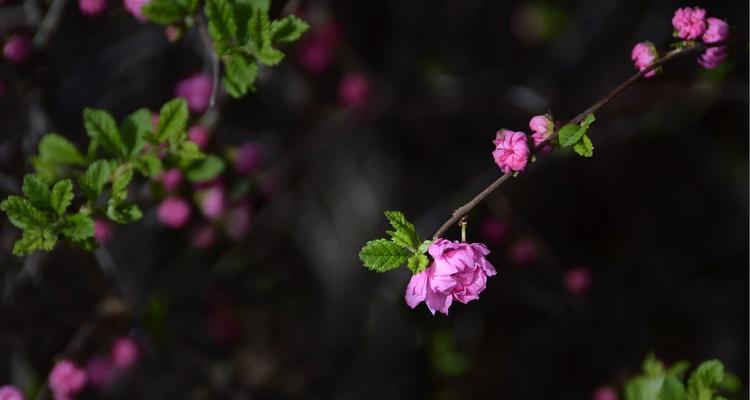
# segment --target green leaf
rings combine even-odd
[[[75,145],[68,140],[66,138],[55,133],[51,133],[44,136],[39,143],[39,157],[44,160],[51,163],[82,165],[86,163],[85,159],[75,146]]]
[[[189,115],[185,99],[181,98],[176,98],[164,104],[160,111],[158,124],[156,132],[157,140],[161,143],[167,142],[179,144],[186,136],[186,132]]]
[[[110,203],[107,210],[107,216],[113,221],[120,224],[127,224],[138,220],[142,217],[142,213],[138,206],[132,203],[126,202],[115,205]]]
[[[299,39],[303,33],[309,29],[309,24],[294,15],[290,15],[282,19],[273,21],[271,24],[272,41],[285,42],[293,42]]]
[[[650,377],[654,377],[662,375],[664,370],[663,365],[660,361],[658,361],[653,353],[647,355],[642,364],[642,369],[645,375]]]
[[[559,142],[561,146],[566,147],[573,145],[578,142],[583,135],[584,135],[585,131],[580,129],[579,125],[570,124],[566,124],[559,130],[558,135]]]
[[[83,113],[85,129],[90,137],[98,142],[104,149],[117,156],[125,156],[126,150],[123,145],[121,137],[116,124],[112,116],[107,111],[98,109],[86,108]]]
[[[213,179],[223,171],[225,166],[224,161],[219,157],[212,155],[208,155],[203,159],[193,164],[187,169],[186,174],[187,179],[194,182],[199,181],[207,181]]]
[[[65,217],[61,231],[63,235],[72,240],[83,240],[90,237],[93,237],[94,233],[94,222],[92,218],[81,213],[70,215]]]
[[[714,393],[720,386],[725,376],[724,367],[720,361],[716,360],[708,360],[699,365],[690,377],[688,381],[687,400],[712,400]]]
[[[284,57],[284,53],[274,48],[269,44],[258,50],[255,54],[258,61],[265,65],[274,66],[278,64],[282,61]]]
[[[50,204],[57,214],[60,215],[64,214],[67,209],[71,204],[74,197],[72,180],[67,179],[58,182],[52,187],[50,198]]]
[[[70,242],[84,250],[89,251],[95,251],[98,247],[98,242],[93,237],[89,237],[84,239],[70,239]]]
[[[660,389],[657,395],[657,400],[685,400],[685,389],[684,385],[681,381],[676,378],[672,376],[667,376],[664,380]]]
[[[183,19],[188,16],[190,11],[186,4],[173,0],[152,0],[140,8],[144,16],[151,22],[163,25],[168,25]]]
[[[51,230],[45,229],[28,229],[23,232],[22,238],[16,241],[13,248],[13,254],[19,256],[27,254],[37,250],[44,250],[49,251],[53,249],[57,241],[57,236]]]
[[[586,132],[592,123],[596,121],[596,117],[593,113],[592,114],[588,114],[581,123],[580,126],[585,129],[584,133]]]
[[[667,371],[667,375],[672,376],[676,378],[680,381],[684,379],[685,374],[689,368],[690,364],[686,361],[677,361],[670,366]]]
[[[430,245],[432,244],[432,241],[430,240],[424,240],[419,246],[418,251],[421,253],[427,253],[428,250]]]
[[[122,124],[121,129],[123,143],[126,149],[126,155],[129,160],[140,154],[146,142],[145,138],[149,135],[152,129],[152,124],[151,113],[148,109],[142,108],[126,117]]]
[[[416,253],[409,257],[407,264],[408,268],[415,274],[420,272],[424,270],[429,264],[429,258],[425,255],[420,253]]]
[[[248,56],[240,53],[228,56],[225,61],[225,76],[223,80],[224,87],[228,94],[234,98],[239,98],[245,95],[249,91],[254,91],[253,85],[257,76],[258,71],[258,67],[255,61]]]
[[[593,151],[594,147],[588,135],[584,134],[579,141],[575,144],[573,148],[576,153],[582,156],[587,157],[593,157]]]
[[[271,0],[245,0],[253,7],[251,8],[256,9],[265,13],[268,13],[270,6]],[[240,1],[242,0],[238,0],[238,2]]]
[[[228,0],[207,0],[204,7],[205,13],[208,19],[208,30],[213,42],[216,54],[220,56],[224,55],[230,48],[236,46],[235,37],[237,33],[237,23],[235,19],[235,11],[232,3]]]
[[[405,262],[411,253],[406,249],[386,239],[379,239],[368,242],[362,249],[359,254],[360,259],[366,268],[379,272],[386,272],[397,268]]]
[[[104,160],[97,160],[91,164],[87,170],[79,179],[79,183],[86,196],[90,202],[95,202],[99,196],[110,177],[110,165],[108,161]]]
[[[0,210],[6,213],[11,223],[15,226],[22,229],[27,230],[35,228],[45,228],[47,224],[47,219],[43,212],[33,206],[29,200],[19,196],[9,196],[0,203]]]
[[[415,227],[406,218],[402,212],[398,211],[385,211],[384,214],[395,231],[386,231],[392,238],[393,242],[403,247],[412,251],[416,251],[416,248],[419,247],[420,242]]]
[[[126,169],[120,168],[115,172],[112,184],[111,196],[109,202],[113,203],[118,204],[122,202],[127,198],[128,188],[133,176],[133,170],[129,168]]]
[[[41,210],[50,209],[50,191],[48,185],[35,175],[29,174],[24,177],[24,181],[22,189],[24,194],[33,206]]]
[[[162,162],[157,156],[149,154],[150,155],[145,155],[134,160],[134,166],[143,176],[148,177],[152,177],[157,175],[161,172],[162,168]]]
[[[205,154],[201,152],[201,151],[197,144],[193,142],[189,141],[184,141],[180,146],[176,153],[176,157],[178,158],[178,163],[182,169],[186,168],[188,166],[192,163],[198,160],[205,158]]]

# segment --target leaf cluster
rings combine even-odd
[[[422,241],[419,237],[413,224],[408,221],[401,211],[385,211],[385,215],[393,229],[386,231],[390,239],[382,238],[367,242],[360,252],[359,257],[366,268],[378,272],[386,272],[397,268],[406,263],[407,267],[414,273],[420,272],[426,268],[429,263],[426,253],[431,241]]]

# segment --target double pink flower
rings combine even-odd
[[[493,142],[495,145],[495,149],[492,153],[494,159],[496,163],[501,169],[505,173],[519,172],[524,170],[528,162],[530,151],[527,140],[526,134],[522,132],[516,132],[506,129],[502,129],[496,133],[496,138]]]
[[[634,62],[636,69],[642,71],[650,66],[658,57],[658,52],[653,44],[648,41],[644,41],[635,45],[631,53],[631,58]],[[647,79],[656,75],[658,68],[656,68],[643,75]]]
[[[447,314],[454,299],[462,303],[466,303],[479,298],[479,294],[485,289],[487,277],[497,274],[496,270],[485,258],[489,251],[485,245],[480,243],[466,243],[438,239],[429,246],[429,253],[434,259],[433,263],[426,269],[413,275],[407,287],[405,297],[406,302],[411,308],[415,308],[423,300],[434,316],[436,311]]]
[[[685,7],[676,10],[672,20],[672,23],[675,30],[675,36],[687,40],[693,40],[701,37],[708,27],[706,19],[706,10],[699,7]]]

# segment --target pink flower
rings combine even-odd
[[[675,30],[675,36],[687,40],[691,40],[699,38],[707,30],[706,13],[705,9],[697,7],[684,7],[676,10],[672,20],[672,23]]]
[[[519,239],[511,245],[509,252],[509,256],[512,262],[518,265],[528,265],[537,261],[538,257],[536,244],[532,241],[527,239]]]
[[[150,0],[124,0],[125,7],[129,13],[130,13],[140,22],[146,22],[146,18],[142,12],[142,7],[150,2]]]
[[[480,229],[480,234],[483,240],[484,241],[492,245],[499,245],[506,239],[509,233],[509,227],[503,220],[497,217],[488,217],[481,222]]]
[[[86,372],[71,361],[67,359],[63,359],[54,366],[48,378],[48,384],[56,399],[68,399],[77,393],[83,388],[87,381],[87,377]]]
[[[547,139],[554,130],[554,123],[549,115],[545,114],[546,115],[539,115],[535,116],[530,120],[529,125],[532,132],[533,132],[531,136],[535,147],[537,147]],[[541,150],[541,153],[546,154],[550,153],[553,149],[549,144]]]
[[[708,27],[703,36],[703,40],[707,43],[713,43],[725,40],[729,37],[729,27],[727,23],[720,19],[711,17],[707,19]],[[724,62],[727,56],[727,50],[726,46],[710,47],[698,58],[698,63],[704,67],[710,69],[717,67]]]
[[[27,60],[31,54],[32,47],[30,39],[27,36],[18,34],[13,34],[6,39],[3,49],[3,54],[10,62],[18,64]]]
[[[107,384],[113,376],[113,364],[110,358],[98,355],[89,359],[86,365],[87,376],[91,385],[96,388],[100,388]]]
[[[113,235],[113,229],[110,223],[106,220],[97,218],[94,222],[94,236],[97,242],[104,246],[112,237]]]
[[[159,206],[157,212],[157,219],[164,225],[171,228],[176,229],[183,227],[188,222],[191,213],[189,203],[183,199],[178,197],[171,196],[164,199]]]
[[[584,267],[576,267],[567,271],[564,276],[564,283],[566,288],[570,293],[578,295],[584,294],[589,288],[591,284],[591,275],[589,270]]]
[[[203,214],[208,220],[214,220],[221,216],[225,207],[225,190],[223,185],[217,184],[196,194]]]
[[[188,104],[189,110],[194,113],[202,113],[208,108],[213,87],[212,79],[207,74],[198,73],[180,81],[176,86],[175,91],[175,96],[185,98]]]
[[[357,107],[366,103],[370,93],[370,85],[366,76],[358,73],[347,73],[341,80],[338,87],[338,98],[340,103],[347,107]]]
[[[191,239],[192,244],[197,248],[201,249],[205,249],[210,247],[214,243],[216,239],[216,230],[213,226],[209,225],[204,225],[194,230]]]
[[[209,141],[211,136],[209,131],[206,127],[199,125],[195,125],[190,128],[188,132],[188,136],[189,140],[196,144],[201,149],[205,149]]]
[[[251,142],[247,142],[243,144],[232,154],[234,167],[236,171],[243,175],[247,175],[255,171],[260,165],[263,159],[263,146],[257,143]]]
[[[592,396],[592,400],[618,400],[618,395],[616,391],[610,387],[606,386],[600,386],[593,392]]]
[[[649,40],[635,45],[631,53],[631,58],[634,62],[637,70],[642,71],[651,65],[658,57],[658,53],[654,45]],[[645,78],[649,78],[657,74],[657,69],[653,69],[644,75]]]
[[[472,244],[446,240],[441,238],[433,242],[428,249],[429,253],[434,259],[433,263],[426,269],[412,276],[406,290],[405,301],[411,308],[415,308],[420,302],[424,301],[433,315],[438,311],[447,315],[451,304],[454,299],[465,304],[479,298],[479,294],[485,289],[488,276],[492,276],[497,273],[494,267],[484,258],[489,252],[486,246],[480,243]]]
[[[82,14],[88,17],[97,17],[103,13],[106,9],[107,5],[107,0],[78,0],[79,8]]]
[[[242,202],[229,209],[225,218],[225,228],[229,237],[233,240],[238,240],[242,238],[249,228],[251,217],[251,212],[250,205],[246,202]]]
[[[122,369],[129,369],[135,365],[139,357],[140,350],[138,345],[134,339],[128,336],[117,338],[113,343],[110,350],[110,356],[115,367]]]
[[[14,386],[10,385],[7,385],[0,387],[0,400],[24,400],[24,396],[20,390]]]
[[[329,68],[332,62],[335,50],[334,44],[324,35],[316,34],[307,37],[303,39],[299,46],[298,55],[301,65],[308,73],[316,75],[321,74]]]
[[[177,168],[171,168],[166,171],[162,174],[161,179],[163,185],[166,191],[171,192],[178,188],[182,182],[183,178],[182,172]]]
[[[514,172],[523,171],[527,165],[530,154],[530,151],[525,133],[521,132],[516,132],[505,129],[502,129],[496,133],[496,138],[493,142],[495,145],[495,149],[492,153],[494,159],[496,163],[501,169],[506,174]]]

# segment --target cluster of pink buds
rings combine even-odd
[[[506,174],[520,172],[524,170],[527,165],[532,152],[529,144],[529,139],[525,133],[521,131],[512,131],[508,129],[501,129],[496,134],[494,142],[495,149],[492,153],[495,162],[502,171]],[[554,131],[554,122],[549,114],[533,116],[528,124],[532,132],[531,139],[534,147],[537,147],[550,138]],[[552,151],[551,145],[547,145],[541,149],[541,153],[546,154]]]

